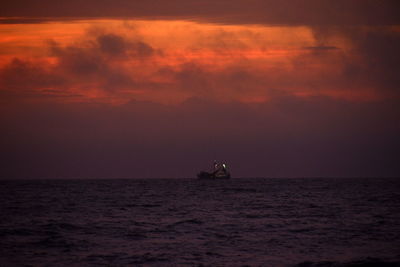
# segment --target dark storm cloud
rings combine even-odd
[[[42,61],[35,61],[24,59],[15,58],[11,62],[0,68],[0,90],[5,95],[11,95],[25,97],[30,97],[35,95],[42,96],[52,90],[50,93],[58,92],[58,96],[65,95],[65,91],[71,88],[87,83],[96,82],[100,89],[109,91],[124,88],[135,88],[137,83],[132,75],[127,73],[124,69],[112,63],[129,60],[141,60],[149,58],[155,54],[160,55],[161,51],[152,47],[140,40],[129,40],[119,35],[107,33],[103,33],[95,36],[88,35],[80,41],[72,45],[66,46],[61,46],[57,43],[53,41],[48,41],[50,55],[58,60],[56,64],[50,64],[44,60]]]
[[[398,97],[400,93],[400,71],[399,67],[400,61],[400,53],[399,49],[400,45],[400,32],[387,30],[372,30],[374,31],[360,32],[353,36],[355,51],[362,59],[362,66],[360,70],[365,77],[369,77],[374,84],[378,87],[381,86],[395,91]],[[354,38],[355,35],[359,38]],[[348,68],[351,68],[350,63]]]
[[[60,47],[56,44],[52,44],[51,48],[53,55],[57,57],[59,62],[55,70],[67,75],[71,73],[76,80],[73,81],[75,85],[81,82],[95,82],[99,84],[100,88],[109,91],[116,91],[120,89],[134,89],[139,85],[135,77],[117,63],[133,60],[145,60],[155,55],[160,55],[161,51],[140,40],[131,40],[115,34],[103,33],[93,38],[90,38],[81,43],[65,47]]]
[[[51,72],[52,71],[42,66],[45,65],[39,63],[18,59],[16,58],[4,67],[0,69],[0,88],[12,91],[16,93],[26,93],[27,89],[33,90],[43,88],[51,88],[57,86],[62,86],[66,82],[64,78]]]
[[[160,18],[175,19],[179,18],[201,20],[238,24],[246,23],[269,24],[302,25],[386,25],[399,24],[400,19],[398,15],[399,3],[395,0],[338,0],[334,1],[326,0],[283,0],[279,1],[271,0],[226,0],[218,1],[212,0],[198,1],[192,0],[150,1],[110,0],[96,1],[92,0],[82,1],[75,0],[69,1],[65,0],[57,1],[44,0],[39,2],[32,0],[13,0],[2,4],[0,17],[23,17],[22,21],[34,17],[46,17],[50,20],[57,18],[69,19],[99,17],[126,18]],[[5,22],[10,22],[10,19],[5,19]]]
[[[245,100],[250,97],[254,96],[267,94],[273,86],[278,86],[279,81],[273,76],[277,73],[272,72],[259,74],[253,72],[240,64],[227,66],[218,70],[210,70],[206,66],[193,62],[181,64],[176,68],[161,67],[157,74],[161,77],[168,77],[174,81],[174,86],[173,91],[177,90],[182,93],[188,93],[195,97],[200,97],[206,99],[213,99],[218,101]]]
[[[203,67],[193,63],[188,63],[182,65],[178,71],[171,70],[175,79],[178,83],[178,86],[183,89],[198,93],[206,92],[210,92],[212,88],[211,80],[213,79],[212,74],[203,68]]]
[[[122,37],[114,34],[104,34],[97,37],[97,42],[101,52],[114,56],[129,56],[139,58],[144,58],[152,56],[156,54],[161,54],[161,51],[154,48],[148,44],[144,42],[139,40],[131,41],[126,40]]]
[[[132,60],[150,57],[158,52],[158,51],[142,41],[138,40],[128,40],[121,36],[114,34],[105,33],[95,37],[94,43],[91,37],[80,43],[65,47],[58,46],[57,43],[50,42],[52,54],[58,58],[60,62],[60,66],[76,74],[86,75],[87,74],[104,74],[109,71],[110,63],[114,60]]]
[[[341,52],[341,57],[343,68],[341,79],[344,84],[358,84],[359,87],[373,87],[380,91],[392,94],[391,96],[400,96],[400,75],[399,71],[400,57],[399,46],[400,48],[400,32],[390,27],[383,28],[379,27],[370,28],[348,27],[314,27],[313,31],[317,41],[323,44],[329,43],[329,39],[337,37],[344,39],[351,45],[347,53]]]
[[[107,72],[108,66],[106,59],[97,49],[98,48],[88,47],[73,46],[65,47],[60,47],[56,44],[53,44],[51,48],[52,52],[52,55],[56,57],[59,61],[59,67],[72,74],[82,76],[89,77],[86,75],[95,75],[101,72]]]
[[[140,41],[138,41],[132,44],[132,50],[135,51],[134,54],[136,56],[144,58],[157,54],[161,55],[163,53],[159,50],[157,50],[152,47],[144,42]]]
[[[107,53],[111,55],[125,55],[127,49],[127,45],[124,39],[120,36],[113,34],[105,34],[100,36],[99,37],[98,35],[97,40],[99,47],[102,52]]]
[[[115,178],[144,177],[193,177],[199,169],[208,167],[213,159],[226,160],[236,177],[279,176],[398,176],[400,172],[397,160],[400,147],[398,118],[400,114],[397,101],[366,103],[354,103],[323,98],[278,97],[268,103],[257,105],[250,105],[231,102],[225,104],[198,98],[191,99],[177,106],[168,106],[145,102],[133,102],[120,106],[93,104],[26,104],[22,110],[19,105],[0,105],[0,118],[3,129],[0,133],[1,178],[76,178],[99,177]]]

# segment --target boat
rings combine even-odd
[[[214,179],[212,180],[221,179],[227,179],[231,178],[231,176],[227,169],[227,168],[225,163],[219,164],[214,161],[214,171],[210,172],[205,171],[201,171],[201,172],[197,174],[197,178],[200,179]]]

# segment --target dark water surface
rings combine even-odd
[[[318,179],[305,178],[301,179],[233,179],[225,181],[205,181],[189,179],[113,180],[72,180],[0,181],[0,266],[124,266],[128,265],[175,266],[244,266],[400,266],[400,179],[358,179],[350,178],[334,179],[324,178]]]

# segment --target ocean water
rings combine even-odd
[[[400,179],[330,178],[268,179],[251,178],[214,181],[190,179],[62,180],[0,181],[0,266],[400,266]]]

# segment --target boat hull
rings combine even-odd
[[[223,179],[230,179],[230,173],[218,174],[211,173],[205,172],[204,171],[197,174],[197,178],[200,179],[216,180]]]

